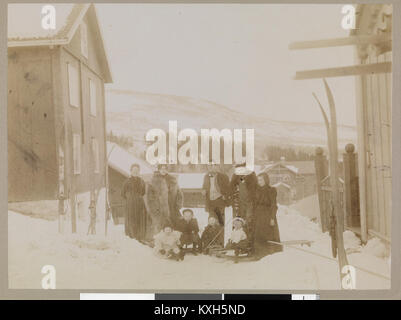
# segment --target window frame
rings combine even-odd
[[[67,62],[68,92],[69,102],[70,106],[78,108],[80,107],[80,84],[79,73],[78,69],[73,63],[69,62]],[[74,76],[76,76],[76,85],[74,86],[72,81]],[[74,99],[74,93],[76,93],[76,97]],[[76,92],[73,92],[75,88]]]
[[[89,77],[89,96],[90,114],[91,116],[96,117],[97,115],[97,86],[96,82],[93,78]],[[93,92],[92,93],[92,88],[95,91]]]

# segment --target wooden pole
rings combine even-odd
[[[297,80],[313,79],[333,77],[357,76],[362,75],[367,75],[385,73],[392,73],[392,62],[382,62],[380,63],[364,64],[348,66],[320,69],[305,70],[301,71],[297,71],[294,79]]]
[[[318,40],[314,40],[293,42],[289,44],[289,50],[298,50],[318,48],[322,48],[342,46],[357,45],[376,45],[390,43],[392,42],[391,34],[380,34],[378,35],[364,35],[350,36],[343,38],[324,39]]]

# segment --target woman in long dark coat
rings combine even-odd
[[[244,164],[240,165],[237,165],[231,179],[230,185],[231,193],[231,199],[233,211],[233,218],[239,217],[245,220],[246,224],[244,229],[246,233],[250,243],[253,243],[254,231],[254,213],[255,195],[257,184],[257,178],[255,172],[247,169]]]
[[[134,238],[138,240],[144,240],[146,235],[146,224],[147,216],[143,197],[145,193],[145,182],[139,175],[140,168],[138,164],[133,164],[131,167],[131,176],[124,182],[121,193],[122,197],[126,200],[125,223],[125,234],[131,238]]]
[[[253,241],[254,249],[255,259],[259,259],[269,254],[282,251],[282,246],[267,242],[269,241],[280,242],[280,237],[276,214],[277,212],[277,192],[275,188],[270,186],[269,176],[266,173],[258,174],[258,185],[256,190],[255,199],[254,230],[254,243]]]

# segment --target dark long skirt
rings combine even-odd
[[[273,253],[282,251],[282,246],[275,244],[267,242],[269,241],[280,242],[280,238],[279,229],[275,212],[273,212],[274,209],[269,207],[263,206],[256,206],[253,224],[254,226],[254,253],[256,258],[261,258],[265,256]],[[274,226],[271,226],[270,222],[273,217],[274,222]]]
[[[139,240],[144,240],[146,236],[147,228],[147,218],[146,209],[144,203],[143,197],[138,194],[134,193],[135,194],[130,194],[127,198],[126,202],[125,227],[125,231],[126,235],[132,238]]]

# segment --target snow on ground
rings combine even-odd
[[[316,192],[315,194],[311,195],[300,200],[290,206],[291,208],[296,210],[302,215],[314,220],[319,221],[320,221],[320,211],[319,207],[318,196]]]
[[[180,262],[159,259],[153,253],[151,249],[123,235],[123,226],[110,224],[107,238],[99,229],[97,235],[91,236],[80,234],[58,234],[58,222],[32,218],[9,210],[9,288],[41,288],[41,270],[44,265],[54,265],[56,269],[56,284],[58,289],[122,289],[177,290],[216,289],[221,290],[262,289],[340,289],[337,262],[288,247],[282,252],[264,258],[256,262],[243,262],[238,264],[214,257],[186,255],[184,261]],[[329,257],[331,256],[330,241],[328,234],[322,234],[318,225],[292,208],[280,206],[278,214],[278,220],[282,240],[310,240],[315,242],[310,246],[297,247]],[[373,239],[361,249],[359,240],[351,231],[344,234],[346,246],[361,251],[347,255],[350,263],[389,277],[390,267],[377,240]],[[357,289],[388,289],[391,281],[357,270],[356,279]],[[206,224],[207,216],[203,209],[194,209],[201,228]]]

